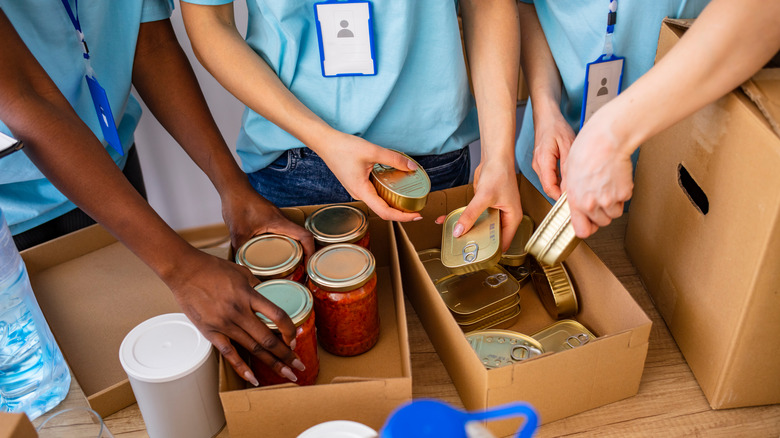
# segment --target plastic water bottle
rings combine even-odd
[[[56,406],[67,396],[71,379],[70,374],[62,354],[55,341],[32,291],[26,268],[15,246],[4,216],[0,210],[0,304],[0,412],[25,412],[31,420],[36,418]]]

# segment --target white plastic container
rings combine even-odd
[[[160,315],[145,321],[130,331],[121,344],[119,352],[120,361],[128,377],[146,426],[148,435],[152,438],[211,438],[221,430],[225,423],[225,419],[218,392],[218,363],[216,352],[210,343],[182,313]]]

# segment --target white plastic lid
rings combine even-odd
[[[363,424],[351,421],[340,420],[326,422],[316,425],[304,431],[296,438],[378,438],[377,432]]]
[[[120,361],[128,376],[143,382],[159,383],[172,381],[188,375],[205,363],[211,353],[212,345],[198,330],[183,313],[173,313],[160,315],[144,321],[129,332],[124,339],[120,347],[119,354]]]

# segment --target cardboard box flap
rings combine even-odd
[[[760,71],[750,79],[741,85],[741,88],[745,93],[757,107],[774,131],[780,138],[780,68],[774,68],[772,69],[765,69]]]

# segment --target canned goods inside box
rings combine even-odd
[[[519,283],[500,266],[495,266],[461,276],[453,276],[439,283],[436,287],[445,303],[453,315],[455,319],[465,322],[474,320],[501,309],[516,305],[516,301],[520,288]]]
[[[485,367],[489,369],[502,367],[543,354],[544,350],[541,344],[536,340],[524,334],[506,330],[482,330],[470,333],[466,336],[467,340]]]

